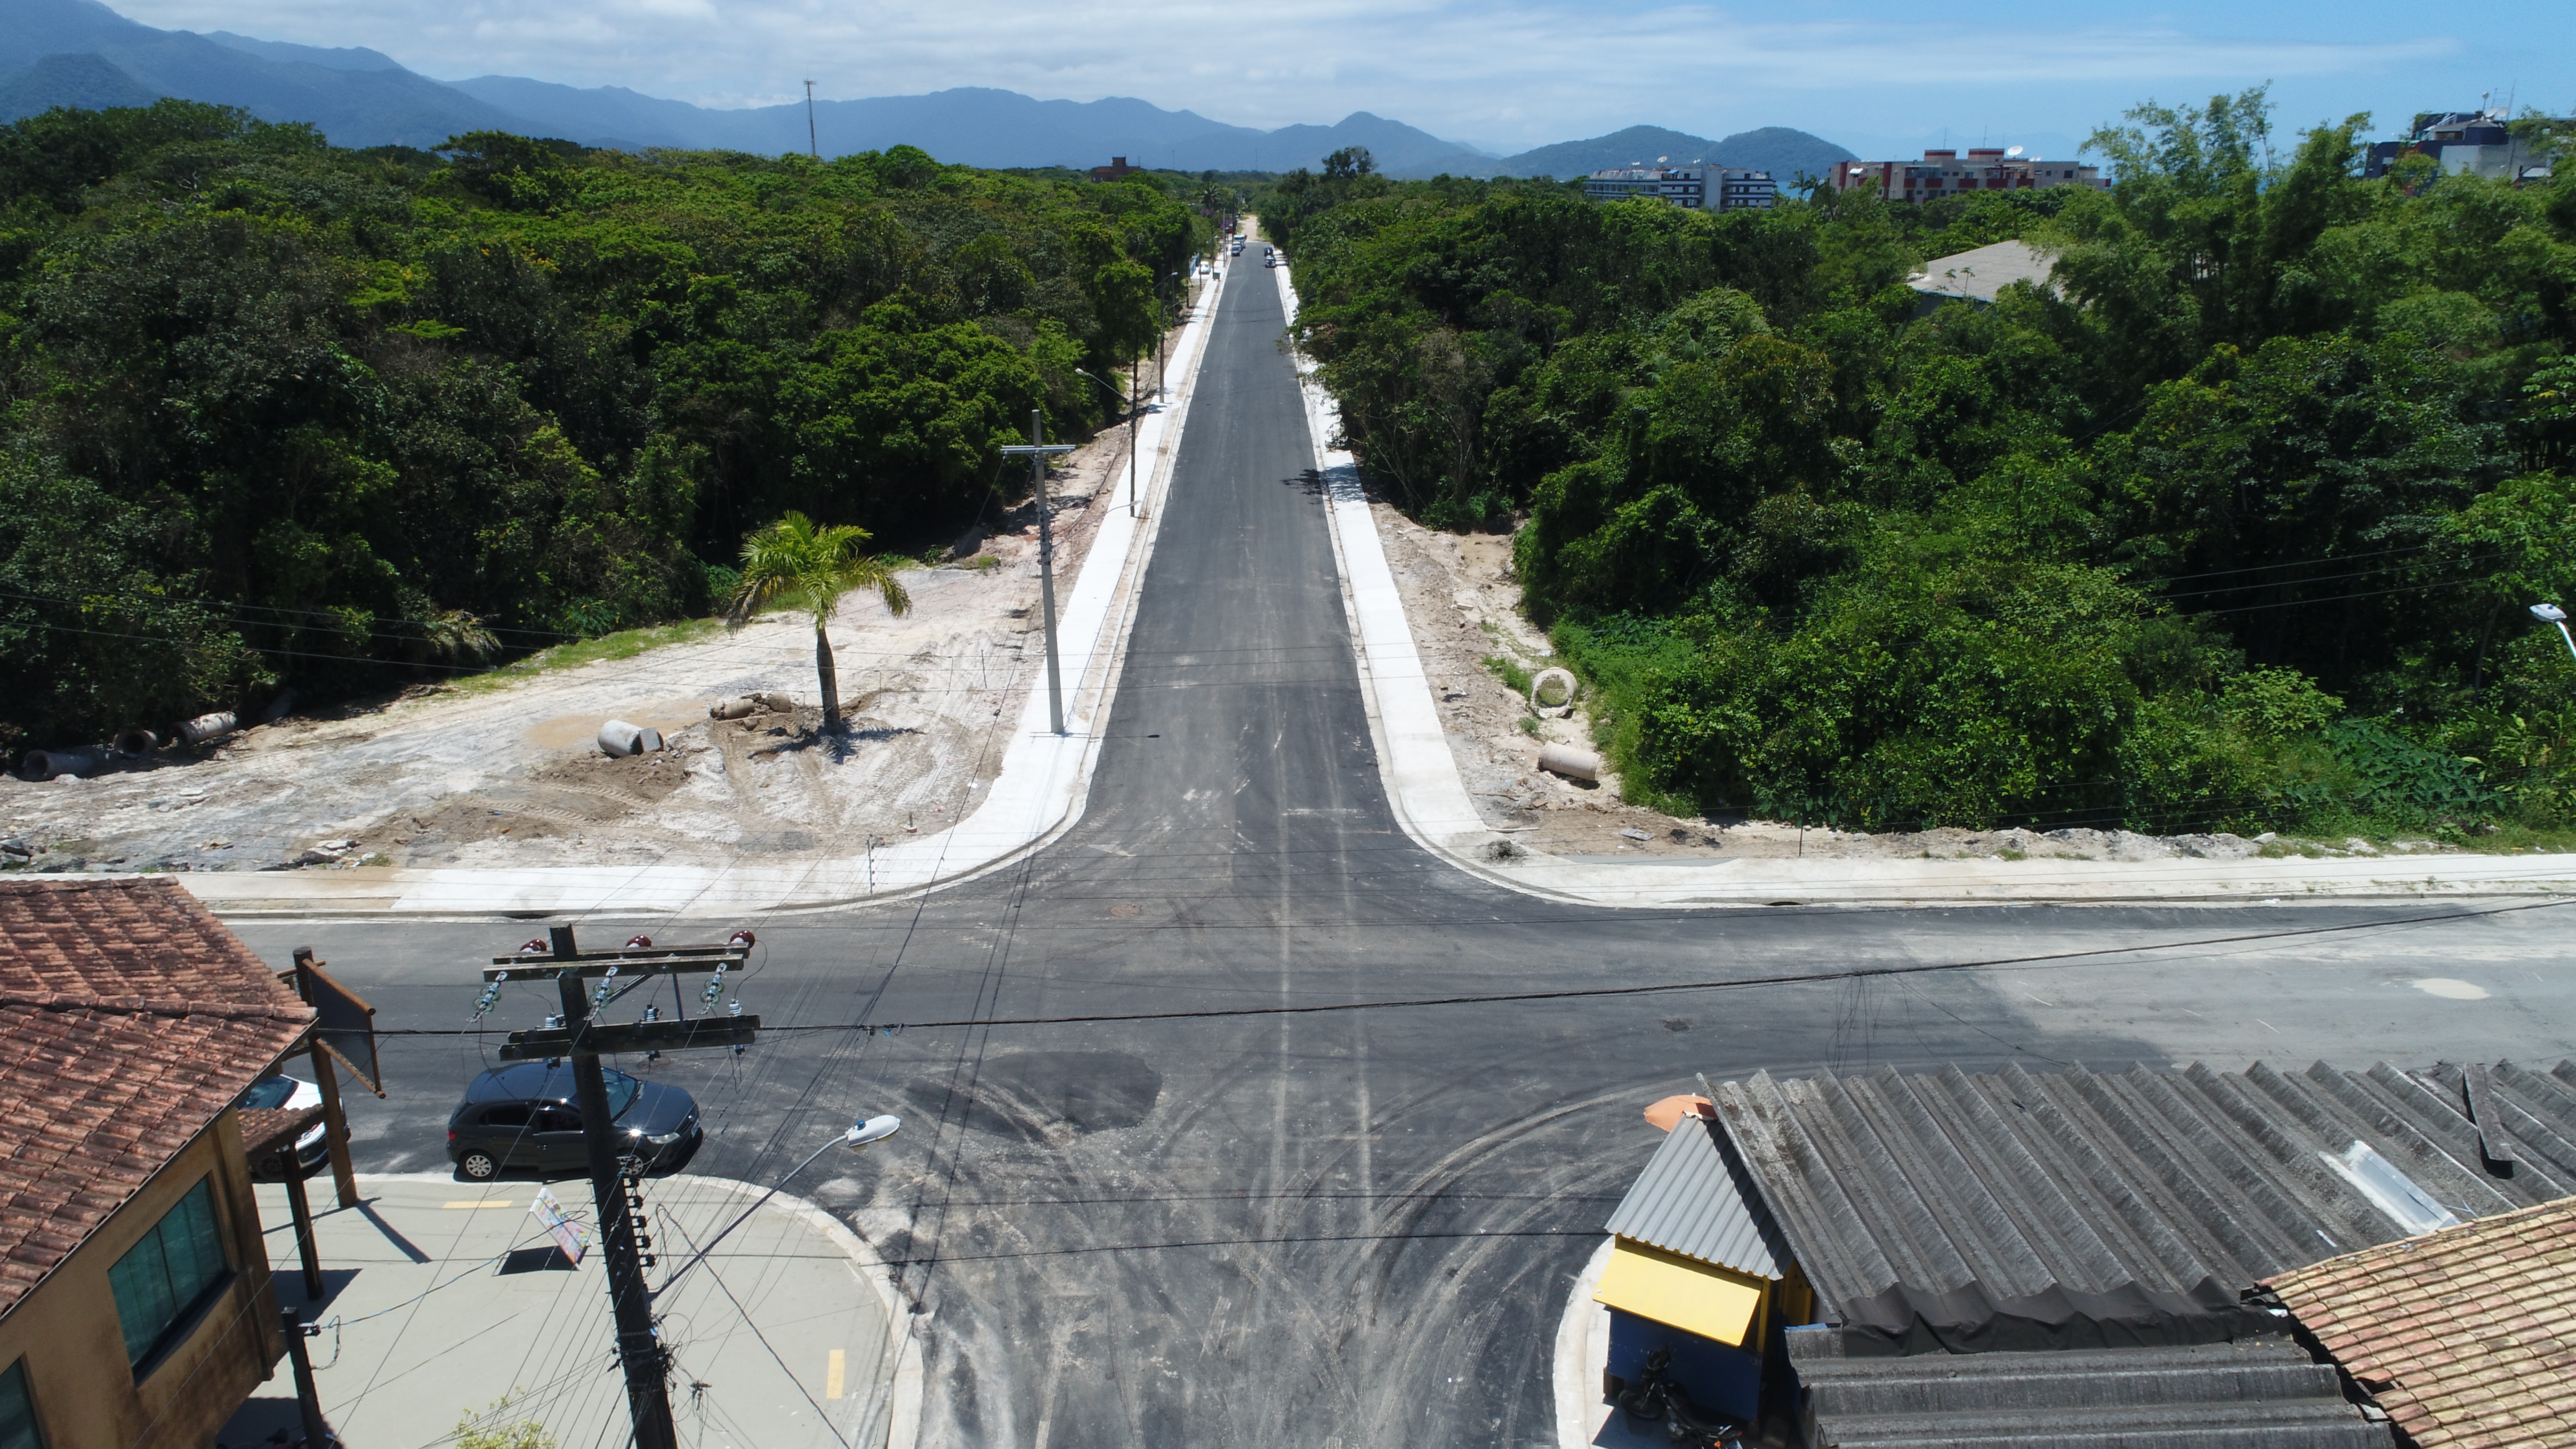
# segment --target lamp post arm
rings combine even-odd
[[[828,1142],[796,1167],[780,1178],[777,1184],[721,1230],[676,1270],[671,1273],[653,1293],[655,1298],[666,1292],[684,1275],[706,1257],[711,1250],[762,1206],[781,1191],[793,1178],[835,1147],[844,1145],[845,1139],[837,1138]]]

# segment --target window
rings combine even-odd
[[[23,1357],[0,1373],[0,1449],[44,1449],[44,1441],[36,1420]]]
[[[583,1130],[580,1116],[574,1109],[563,1106],[550,1106],[539,1109],[535,1114],[534,1129],[539,1132],[579,1132]]]
[[[208,1179],[202,1179],[110,1271],[110,1283],[130,1362],[138,1368],[165,1346],[227,1278],[228,1269]]]
[[[481,1124],[488,1127],[521,1128],[528,1126],[530,1118],[530,1108],[525,1104],[505,1104],[487,1109],[481,1119]]]

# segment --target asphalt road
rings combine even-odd
[[[1236,278],[1215,329],[1085,819],[1069,837],[1011,871],[917,901],[829,915],[649,925],[665,944],[756,925],[762,950],[739,995],[771,1024],[926,1023],[1140,1013],[1142,1020],[770,1032],[751,1052],[626,1065],[697,1093],[713,1133],[693,1169],[769,1181],[861,1113],[903,1113],[903,1136],[799,1183],[894,1260],[922,1323],[929,1375],[924,1441],[944,1445],[1550,1445],[1553,1327],[1605,1216],[1658,1140],[1639,1109],[1707,1075],[2025,1065],[2558,1058],[2571,1052],[2565,912],[2466,905],[1611,913],[1547,904],[1481,883],[1420,852],[1394,827],[1377,777],[1274,286],[1258,269]],[[466,1027],[480,958],[516,947],[536,922],[241,925],[270,959],[310,942],[398,1028]],[[489,1043],[431,1035],[387,1039],[389,1099],[352,1107],[362,1169],[443,1168],[442,1120]],[[1666,993],[1259,1015],[1172,1016],[1420,998],[1664,985],[1718,983]],[[492,1021],[523,1028],[552,1008],[537,989],[513,989]],[[583,920],[585,942],[621,943],[632,922]],[[1853,972],[2004,960],[2019,964],[1869,976]]]

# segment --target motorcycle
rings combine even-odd
[[[1697,1404],[1669,1374],[1671,1350],[1659,1347],[1647,1353],[1642,1379],[1618,1395],[1618,1405],[1632,1420],[1643,1423],[1663,1422],[1668,1442],[1698,1449],[1743,1449],[1743,1428],[1733,1420]]]

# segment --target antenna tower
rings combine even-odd
[[[819,146],[815,120],[813,93],[815,82],[809,79],[804,82],[809,116],[809,158],[819,161]]]

